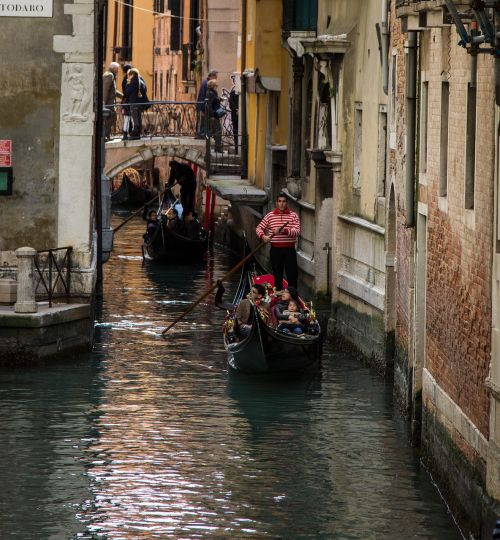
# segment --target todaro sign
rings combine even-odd
[[[46,18],[51,18],[53,15],[53,0],[0,0],[0,17],[28,17],[37,18],[41,17]]]

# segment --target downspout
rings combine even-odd
[[[103,43],[104,35],[104,3],[100,1],[95,3],[96,9],[94,19],[94,23],[97,37],[94,43],[95,57],[95,86],[96,90],[94,111],[95,109],[94,152],[94,169],[93,173],[94,187],[95,222],[96,234],[96,294],[98,298],[102,297],[103,287],[103,255],[102,251],[103,247],[102,237],[103,233],[102,228],[103,223],[102,216],[102,200],[101,181],[104,158],[104,153],[102,147],[104,143],[103,116],[103,102],[102,71],[104,59],[104,52],[105,44]]]
[[[388,0],[382,0],[381,27],[381,46],[382,68],[382,81],[384,94],[388,96],[389,65],[388,62],[389,40],[390,35],[388,25]]]
[[[242,0],[241,5],[242,12],[241,39],[241,56],[240,61],[241,65],[240,72],[240,83],[241,87],[240,102],[241,139],[241,177],[245,179],[248,175],[248,152],[247,129],[247,80],[244,73],[246,68],[246,55],[247,33],[247,0]]]
[[[496,102],[497,106],[500,106],[500,8],[495,8],[495,47],[496,51],[495,58],[495,88]]]
[[[406,118],[407,128],[406,157],[406,177],[405,188],[406,218],[405,227],[414,227],[415,223],[415,161],[416,139],[416,81],[417,59],[417,33],[411,30],[408,34],[407,49],[408,47],[407,70],[406,105],[407,114]]]

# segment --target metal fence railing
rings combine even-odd
[[[46,299],[49,303],[49,307],[52,307],[52,303],[55,298],[65,298],[68,303],[71,295],[70,289],[71,281],[71,263],[72,247],[63,247],[53,249],[38,251],[35,258],[35,293],[38,300]]]
[[[241,155],[244,148],[244,139],[238,129],[238,116],[228,108],[227,96],[222,95],[220,104],[226,113],[220,118],[210,118],[208,114],[208,107],[205,102],[202,112],[197,110],[197,102],[152,101],[146,106],[139,104],[119,104],[107,107],[112,113],[106,121],[105,135],[106,140],[130,140],[157,137],[190,137],[206,140],[205,157],[206,169],[208,173],[219,172],[237,174],[241,172]]]

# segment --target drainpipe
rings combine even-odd
[[[495,7],[495,47],[496,51],[495,60],[495,86],[496,102],[497,106],[500,106],[500,49],[500,9]]]
[[[381,45],[382,67],[382,76],[383,90],[386,95],[388,95],[389,66],[388,63],[389,38],[388,17],[388,0],[382,0],[381,27]]]
[[[414,227],[415,223],[415,161],[416,139],[416,81],[417,59],[417,33],[411,30],[408,34],[408,44],[406,100],[407,117],[406,115],[407,129],[406,156],[406,189],[405,193],[406,209],[406,227]]]
[[[240,81],[241,88],[240,101],[240,114],[241,136],[241,177],[245,179],[248,175],[248,151],[247,128],[247,82],[246,77],[244,74],[246,67],[246,54],[247,32],[247,0],[242,0],[241,4],[242,12],[241,34]]]
[[[102,228],[102,199],[101,182],[104,154],[102,150],[104,130],[103,129],[103,98],[102,77],[101,75],[103,66],[105,45],[103,42],[104,36],[104,3],[98,3],[94,21],[97,38],[94,45],[96,52],[96,105],[95,109],[96,117],[94,136],[94,192],[95,214],[96,240],[96,294],[98,298],[102,297],[103,287],[103,255],[102,250],[103,246],[102,237],[103,233]]]

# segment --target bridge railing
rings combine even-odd
[[[113,106],[106,106],[112,113],[106,122],[105,131],[106,140],[125,140],[155,137],[192,137],[206,140],[206,150],[205,161],[208,174],[219,171],[228,172],[239,174],[241,166],[242,143],[243,139],[238,130],[238,116],[230,111],[224,96],[221,100],[221,105],[225,112],[224,116],[218,119],[208,118],[208,104],[204,103],[202,107],[197,107],[198,102],[152,101],[146,106],[139,104],[117,104]],[[134,122],[139,124],[139,128],[134,130]]]
[[[139,104],[119,104],[107,107],[112,113],[106,131],[106,139],[125,138],[130,138],[134,132],[140,138],[160,136],[164,137],[175,136],[196,136],[198,117],[195,102],[152,101],[146,106]],[[139,118],[139,129],[134,131],[134,122]]]

